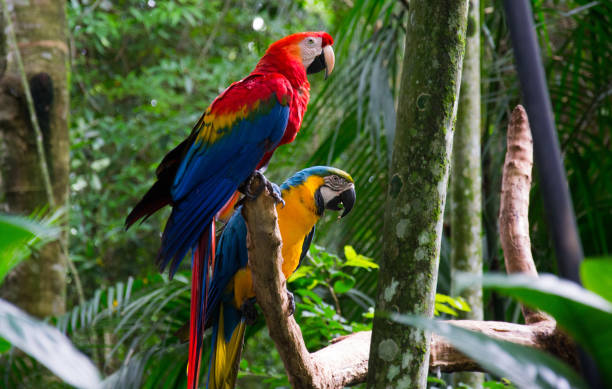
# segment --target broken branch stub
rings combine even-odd
[[[538,278],[538,273],[532,256],[528,217],[529,205],[529,195],[531,187],[533,159],[533,142],[526,112],[522,106],[518,105],[512,112],[507,133],[507,149],[503,171],[499,219],[500,240],[502,245],[507,273],[521,273]],[[522,305],[521,307],[526,323],[530,324],[551,319],[541,312],[532,310]]]

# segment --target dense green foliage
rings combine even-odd
[[[398,84],[408,2],[365,0],[338,2],[330,0],[270,1],[243,0],[115,1],[71,0],[67,6],[70,28],[71,70],[71,163],[70,253],[82,280],[87,302],[80,306],[74,288],[69,285],[69,313],[52,321],[95,363],[108,382],[127,387],[170,387],[184,384],[187,347],[174,334],[188,321],[189,291],[187,264],[172,282],[157,273],[153,265],[167,209],[126,232],[122,228],[125,215],[153,182],[155,167],[165,153],[181,141],[213,98],[232,82],[248,74],[271,41],[294,31],[326,29],[335,37],[336,68],[327,83],[320,77],[311,77],[312,99],[296,142],[278,150],[266,175],[278,183],[303,166],[330,164],[350,172],[356,181],[357,204],[350,216],[335,224],[324,218],[317,228],[316,247],[289,286],[297,294],[297,317],[310,348],[324,346],[331,337],[370,327],[377,274],[375,265],[382,255],[382,219],[395,117],[395,97]],[[532,1],[547,70],[550,90],[583,247],[587,256],[609,256],[612,237],[612,160],[609,156],[611,135],[612,4],[585,0]],[[481,1],[483,132],[483,188],[485,239],[485,269],[503,270],[503,262],[497,234],[498,197],[505,144],[505,127],[509,113],[520,100],[510,44],[499,1]],[[283,367],[261,321],[248,329],[246,350],[241,363],[241,387],[287,385]],[[555,263],[536,179],[530,214],[533,251],[539,270],[555,271]],[[446,298],[450,283],[448,231],[452,226],[445,224],[436,310],[449,316],[467,307],[461,301]],[[38,386],[48,378],[35,360],[17,355],[6,366],[1,379]],[[489,292],[485,297],[485,318],[520,322],[519,304]],[[600,276],[610,272],[583,267],[585,285],[604,296],[610,290]],[[49,235],[35,227],[29,230],[43,238]],[[51,387],[63,385],[52,380]]]
[[[4,386],[18,386],[27,372],[15,372],[15,364],[9,363],[13,356],[11,346],[15,346],[41,363],[66,382],[79,387],[92,387],[99,384],[99,373],[95,367],[82,353],[75,349],[70,340],[55,328],[32,317],[7,301],[0,299],[0,352],[9,361],[0,365]],[[39,215],[33,215],[29,218],[0,214],[0,286],[9,271],[27,258],[31,252],[36,250],[44,243],[57,238],[60,230],[56,225],[61,212],[44,218]]]
[[[80,262],[79,269],[87,284],[107,285],[130,275],[145,275],[154,271],[151,260],[157,251],[159,232],[168,213],[161,212],[147,222],[123,233],[123,221],[130,209],[146,191],[153,181],[155,167],[164,154],[183,139],[214,97],[228,85],[248,74],[271,41],[290,32],[307,28],[323,29],[322,20],[331,13],[325,7],[322,14],[315,8],[290,1],[262,5],[257,1],[244,2],[242,7],[227,7],[228,2],[191,0],[178,2],[130,1],[87,5],[74,1],[68,9],[72,36],[72,126],[71,175],[72,203],[70,240],[72,258]],[[251,28],[254,14],[265,19],[265,28],[259,32]]]
[[[594,358],[604,383],[609,383],[612,377],[609,367],[612,363],[612,351],[609,346],[612,338],[612,304],[594,292],[552,275],[543,275],[538,279],[520,274],[512,275],[487,274],[480,280],[476,277],[468,275],[458,277],[459,288],[468,286],[476,281],[481,282],[484,288],[497,290],[515,298],[533,308],[548,312],[556,321],[557,325],[565,331]],[[435,332],[443,336],[456,347],[478,363],[491,373],[508,378],[519,387],[530,388],[554,389],[562,387],[588,388],[586,382],[567,365],[558,359],[540,351],[524,346],[498,340],[481,333],[471,331],[440,321],[409,315],[393,314],[392,318],[401,323],[415,326]],[[592,280],[603,281],[612,277],[612,269],[605,260],[583,262],[583,268],[597,269],[597,275],[592,275]]]

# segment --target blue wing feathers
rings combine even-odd
[[[223,303],[224,317],[224,337],[226,342],[229,342],[235,329],[239,323],[243,320],[242,315],[239,310],[235,308],[231,302],[229,303],[225,302]]]
[[[159,264],[161,269],[165,268],[170,261],[172,261],[170,275],[173,276],[177,269],[180,262],[189,250],[193,248],[204,231],[209,225],[217,210],[221,208],[237,187],[232,181],[227,179],[214,183],[204,183],[174,207],[162,237],[162,244],[159,255],[160,260]]]
[[[215,317],[219,304],[224,297],[225,289],[230,280],[238,270],[247,266],[248,260],[248,255],[246,243],[246,225],[239,208],[230,219],[222,235],[220,240],[215,262],[214,276],[210,283],[207,306],[206,317]]]
[[[312,229],[309,233],[305,238],[302,245],[302,250],[300,256],[299,262],[297,267],[298,269],[301,265],[304,259],[307,255],[313,239],[315,232],[315,227],[314,225]]]
[[[204,139],[194,142],[178,169],[172,189],[172,196],[175,201],[180,199],[194,188],[200,182],[211,178],[226,171],[233,171],[237,173],[246,170],[244,165],[239,164],[235,159],[238,153],[263,153],[280,141],[286,127],[289,115],[289,107],[276,103],[265,115],[260,113],[254,114],[255,118],[245,118],[235,123],[233,127],[213,143],[208,143]],[[254,167],[245,174],[251,173]]]
[[[203,140],[194,142],[185,156],[177,172],[171,192],[175,205],[162,237],[162,243],[158,257],[158,265],[162,270],[171,262],[170,276],[174,275],[182,259],[194,246],[208,224],[212,221],[214,216],[229,199],[241,183],[245,181],[255,168],[265,153],[279,142],[284,132],[289,116],[289,107],[276,102],[265,114],[258,112],[253,119],[246,118],[238,122],[223,136],[214,143],[205,145]]]

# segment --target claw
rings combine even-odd
[[[246,201],[255,199],[267,188],[271,196],[272,196],[276,203],[281,203],[284,208],[285,203],[282,197],[280,187],[270,181],[259,170],[255,170],[244,183],[239,186],[238,190],[245,195],[243,198],[236,203],[236,207],[240,206]],[[257,178],[259,178],[261,184],[254,189],[252,189],[253,181]]]
[[[258,315],[257,310],[255,306],[257,300],[253,297],[246,300],[241,306],[240,310],[245,319],[245,323],[248,325],[252,325],[256,322]]]
[[[283,208],[285,205],[285,201],[283,200],[280,188],[277,184],[271,182],[266,179],[266,183],[265,184],[270,194],[273,198],[277,204],[281,203]]]
[[[249,178],[248,183],[245,194],[250,200],[256,199],[263,191],[269,182],[263,174],[258,170],[253,172]],[[258,177],[261,183],[261,184],[253,190],[252,188],[253,181]]]
[[[295,312],[296,307],[295,300],[293,293],[288,290],[286,290],[287,295],[289,302],[288,311],[289,309],[288,316],[292,316]]]

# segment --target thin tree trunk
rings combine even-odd
[[[67,69],[68,51],[66,35],[67,28],[65,10],[65,2],[57,0],[32,0],[28,2],[8,1],[8,7],[32,96],[43,139],[43,144],[52,185],[53,197],[56,207],[66,206],[68,199],[69,144],[68,129],[68,73]],[[28,112],[24,87],[19,74],[14,48],[7,45],[7,69],[0,79],[0,144],[1,198],[5,209],[12,213],[29,214],[49,204],[36,146],[36,138]],[[41,317],[62,313],[65,309],[65,299],[66,259],[61,246],[66,244],[64,235],[61,240],[48,244],[35,253],[8,276],[1,290],[2,297],[15,303],[33,315]]]
[[[384,237],[384,253],[379,275],[377,300],[369,362],[368,388],[425,388],[429,361],[429,337],[422,331],[388,321],[381,313],[388,312],[414,313],[432,316],[437,278],[444,206],[446,195],[457,101],[465,43],[468,7],[467,0],[415,0],[410,3],[407,27],[402,79],[399,96],[396,131],[385,214]]]
[[[451,203],[451,283],[458,272],[465,272],[477,275],[482,275],[482,206],[481,183],[481,116],[480,65],[479,0],[469,0],[469,7],[466,46],[463,66],[458,109],[456,131],[454,138],[452,158]],[[464,297],[472,311],[459,313],[461,319],[483,320],[482,289],[480,285],[475,285],[457,294],[452,283],[452,295]],[[484,377],[482,373],[465,372],[452,375],[456,387],[461,383],[475,389],[482,387]]]
[[[3,9],[0,6],[0,81],[4,75],[6,68],[7,63],[6,46],[6,38],[4,33],[5,29],[5,25]],[[1,175],[0,177],[0,189],[2,186]]]

